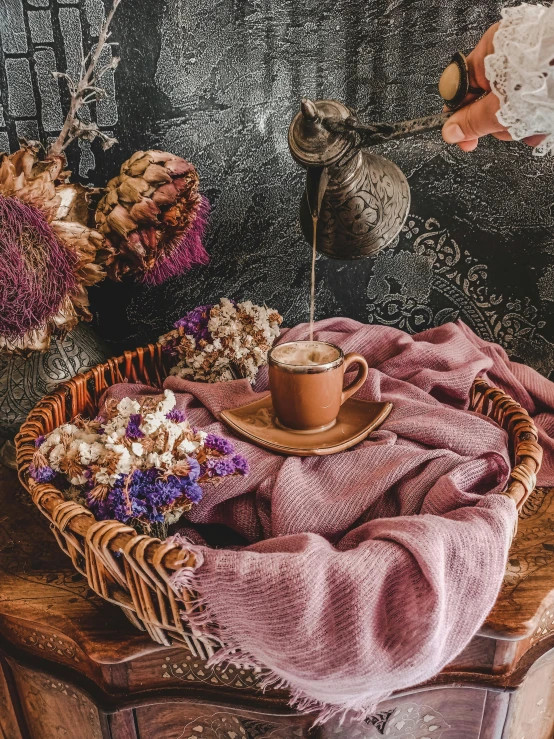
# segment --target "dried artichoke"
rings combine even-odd
[[[209,261],[202,242],[209,205],[199,192],[199,178],[194,165],[179,157],[166,152],[152,150],[137,152],[121,166],[120,175],[110,180],[96,211],[97,228],[111,245],[111,251],[106,266],[109,276],[116,280],[129,275],[149,284],[158,284],[196,264],[205,264]]]

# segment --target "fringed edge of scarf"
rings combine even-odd
[[[341,726],[347,721],[363,721],[374,715],[377,704],[391,696],[391,691],[369,699],[356,699],[337,704],[326,703],[312,697],[301,688],[295,686],[286,678],[271,670],[254,656],[241,648],[225,627],[217,623],[206,599],[201,593],[198,580],[198,570],[204,562],[202,549],[178,533],[166,540],[182,547],[185,551],[194,555],[196,561],[194,567],[183,567],[172,575],[169,582],[177,597],[184,602],[182,595],[183,590],[196,594],[196,598],[187,597],[187,605],[191,610],[181,611],[183,621],[189,624],[195,636],[204,635],[216,640],[221,646],[207,662],[208,667],[231,665],[239,669],[252,669],[263,674],[258,684],[262,691],[269,689],[286,691],[290,693],[289,706],[302,714],[316,714],[312,727],[324,724],[335,717]]]

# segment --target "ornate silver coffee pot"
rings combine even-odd
[[[362,123],[351,109],[338,101],[330,100],[311,101],[305,98],[289,129],[288,142],[293,159],[307,169],[306,185],[301,204],[300,219],[303,235],[312,244],[314,224],[317,224],[317,250],[330,257],[342,259],[357,259],[371,256],[392,242],[401,230],[409,211],[410,191],[406,177],[394,163],[368,150],[370,146],[442,127],[452,111],[398,123]],[[443,73],[439,86],[439,91],[448,108],[454,109],[464,102],[468,93],[474,96],[484,91],[469,87],[469,77],[465,57],[458,52]]]
[[[328,256],[343,259],[357,259],[371,256],[392,242],[400,231],[408,214],[410,203],[410,189],[406,178],[396,164],[367,150],[372,145],[442,127],[450,112],[398,124],[362,124],[353,111],[341,103],[333,100],[312,101],[305,98],[289,129],[289,147],[293,158],[307,170],[306,186],[301,203],[300,220],[304,237],[312,244],[314,216],[317,216],[317,250]]]

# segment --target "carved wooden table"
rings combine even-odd
[[[183,648],[160,647],[130,625],[120,610],[98,599],[58,547],[43,518],[18,483],[14,471],[0,466],[0,739],[299,739],[305,736],[344,739],[551,739],[554,735],[554,495],[547,489],[538,490],[526,506],[512,550],[504,585],[496,605],[482,629],[460,656],[432,681],[382,703],[369,720],[341,727],[332,723],[310,732],[310,719],[296,714],[287,707],[287,693],[275,691],[260,692],[257,674],[232,668],[207,668],[205,663]]]

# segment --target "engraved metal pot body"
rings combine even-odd
[[[312,243],[314,217],[317,217],[317,250],[330,257],[341,259],[357,259],[372,256],[392,242],[401,230],[409,211],[410,193],[408,182],[401,171],[394,163],[363,148],[356,132],[357,119],[350,109],[338,102],[329,100],[313,102],[304,99],[301,110],[292,121],[289,131],[289,148],[294,159],[308,170],[305,190],[301,201],[300,218],[303,234],[308,242]]]
[[[410,190],[406,179],[400,170],[393,162],[361,149],[344,165],[329,167],[329,178],[320,205],[317,224],[317,250],[330,257],[344,259],[358,259],[372,256],[392,242],[400,231],[408,213],[410,202]],[[311,243],[313,234],[313,220],[306,190],[302,198],[300,214],[301,227],[306,240]]]

